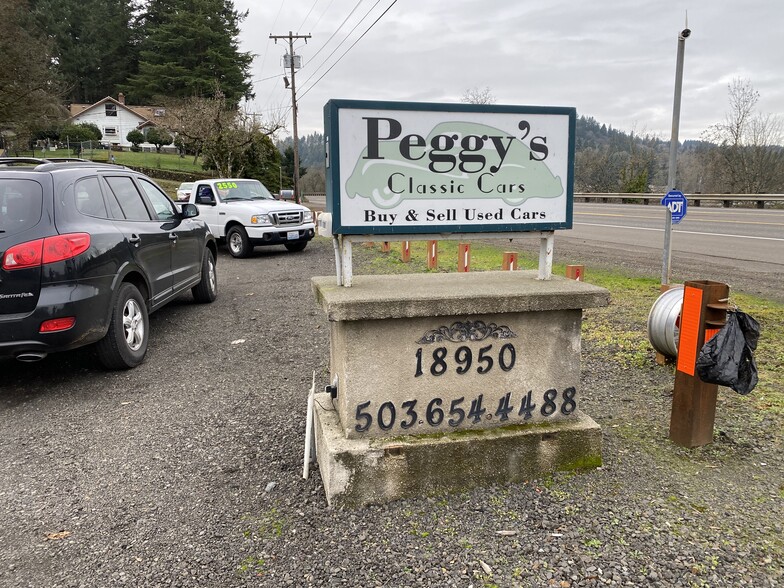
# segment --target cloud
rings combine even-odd
[[[323,46],[357,4],[354,0],[281,1],[258,4],[249,0],[234,0],[237,10],[250,10],[240,35],[241,49],[257,54],[252,77],[256,80],[283,73],[280,62],[288,43],[274,44],[267,36],[300,30],[313,36],[306,45],[300,40],[294,47],[306,64],[297,74],[300,134],[323,130],[323,105],[331,98],[442,102],[457,102],[468,87],[489,88],[499,103],[574,106],[579,113],[624,130],[656,134],[666,139],[670,136],[678,32],[684,27],[686,4],[647,0],[588,2],[569,0],[527,3],[504,0],[401,0],[334,66],[336,62],[392,1],[363,1],[327,46]],[[680,139],[697,138],[704,129],[723,118],[727,108],[727,84],[735,77],[748,78],[761,95],[759,111],[779,114],[784,112],[784,70],[781,66],[780,22],[784,22],[784,3],[755,0],[739,3],[726,0],[696,0],[688,5],[689,27],[694,31],[686,42],[680,129]],[[255,83],[256,100],[253,106],[259,113],[290,104],[290,94],[280,78]],[[330,56],[347,34],[349,38]]]

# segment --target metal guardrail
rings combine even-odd
[[[724,208],[730,208],[733,202],[757,202],[757,208],[765,208],[765,202],[774,203],[784,202],[784,194],[685,194],[689,204],[698,207],[701,201],[721,201]],[[574,193],[575,200],[581,199],[587,202],[608,202],[614,200],[638,200],[647,206],[652,200],[654,204],[658,204],[665,194],[641,193]],[[303,197],[307,203],[308,197],[321,200],[326,197],[326,193],[304,193]]]
[[[765,202],[784,202],[784,194],[685,194],[689,204],[699,207],[701,201],[721,201],[724,208],[730,208],[733,202],[756,202],[758,208],[765,208]],[[664,195],[632,193],[574,193],[575,200],[582,199],[587,202],[593,201],[606,202],[613,200],[641,200],[644,205],[652,201],[657,205]]]

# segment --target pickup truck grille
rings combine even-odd
[[[274,225],[280,227],[301,225],[302,221],[302,213],[298,211],[287,211],[285,212],[276,212],[271,215]]]

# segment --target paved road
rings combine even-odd
[[[740,261],[764,262],[784,271],[784,210],[691,207],[681,223],[673,225],[672,252],[685,252]],[[648,247],[661,251],[663,247],[665,216],[666,210],[661,206],[626,205],[618,204],[579,203],[575,205],[573,229],[559,236],[626,246]]]

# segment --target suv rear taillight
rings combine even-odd
[[[86,233],[73,233],[49,237],[19,244],[8,249],[3,256],[2,268],[6,270],[13,270],[33,267],[65,260],[76,256],[87,250],[90,246],[90,235]]]

